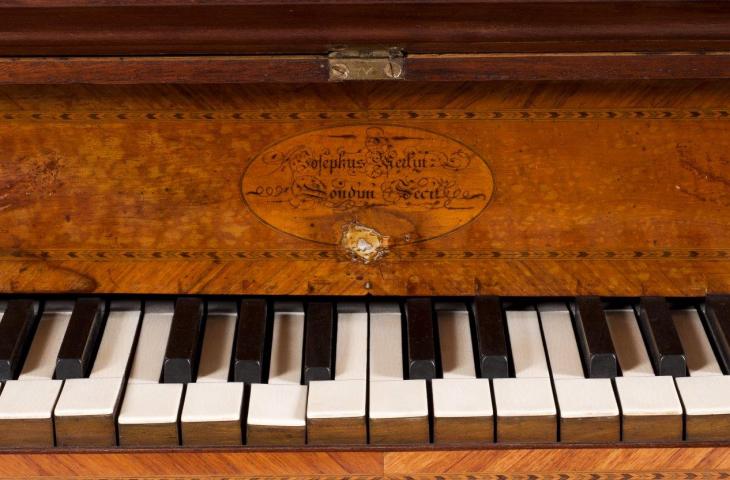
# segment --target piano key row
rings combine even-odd
[[[701,308],[670,309],[664,298],[644,298],[634,307],[605,309],[598,298],[581,298],[570,304],[502,305],[497,298],[478,298],[469,303],[437,303],[421,298],[398,303],[300,303],[245,300],[240,304],[185,298],[176,301],[114,301],[108,306],[97,298],[44,304],[23,299],[0,303],[0,380],[0,447],[53,446],[88,446],[253,445],[517,442],[587,442],[713,440],[730,440],[730,377],[728,373],[730,299],[711,296]]]

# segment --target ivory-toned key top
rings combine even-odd
[[[606,310],[606,317],[622,373],[615,381],[622,412],[622,424],[623,440],[628,442],[645,441],[681,441],[683,435],[682,416],[683,412],[672,376],[655,376],[653,368],[642,337],[634,311],[630,309]]]
[[[472,343],[471,326],[468,312],[464,304],[435,304],[439,335],[441,359],[443,378],[476,378],[476,368]]]
[[[183,384],[160,384],[165,353],[173,317],[173,301],[151,301],[145,303],[145,311],[131,369],[118,419],[119,444],[123,446],[172,446],[179,445],[178,419],[183,390]]]
[[[245,385],[241,382],[208,382],[206,383],[194,383],[188,384],[181,416],[181,424],[182,444],[187,445],[214,445],[218,446],[242,444],[242,435],[241,412]]]
[[[464,304],[440,304],[435,305],[438,327],[443,379],[432,379],[432,387],[434,438],[434,443],[477,443],[492,442],[494,438],[494,427],[490,385],[488,379],[477,379],[469,314]]]
[[[309,395],[307,405],[307,443],[315,445],[333,444],[342,445],[367,443],[366,416],[366,379],[344,380],[335,379],[331,381],[314,381],[309,383]]]
[[[492,403],[492,397],[489,379],[477,378],[445,378],[432,380],[432,390],[434,425],[434,443],[485,443],[494,441],[494,427]]]
[[[560,416],[560,441],[570,443],[589,443],[618,442],[620,438],[620,419],[618,406],[610,379],[594,378],[555,378],[554,383]]]
[[[304,326],[305,318],[302,303],[274,303],[274,321],[272,339],[272,346],[268,384],[290,384],[297,385],[301,384],[302,356],[304,337]]]
[[[685,411],[685,439],[692,441],[721,441],[730,439],[730,376],[724,375],[716,358],[700,317],[696,309],[672,310],[672,319],[686,356],[689,377],[676,378],[676,383]]]
[[[426,380],[404,380],[404,374],[402,340],[402,321],[400,305],[392,303],[371,303],[370,308],[370,335],[369,420],[370,444],[427,443],[430,439]]]
[[[707,376],[715,377],[723,375],[722,370],[716,358],[701,319],[697,310],[693,309],[671,310],[671,316],[685,355],[689,372],[692,377]]]
[[[246,440],[249,445],[303,445],[306,441],[306,417],[307,387],[301,385],[302,357],[304,334],[304,312],[302,303],[275,303],[270,366],[268,384],[252,384],[249,403]]]
[[[209,302],[208,312],[203,339],[203,342],[196,383],[188,383],[181,415],[181,436],[183,444],[200,446],[213,445],[221,446],[242,445],[242,431],[241,414],[244,391],[242,382],[228,382],[230,372],[237,318],[237,310],[234,302]]]
[[[127,369],[141,314],[141,302],[122,301],[124,302],[112,302],[109,315],[104,328],[100,345],[89,378],[77,378],[66,380],[54,411],[56,438],[57,446],[115,446],[117,442],[115,421],[121,399]]]
[[[402,349],[402,316],[400,306],[394,303],[371,303],[370,308],[370,368],[369,377],[370,381],[389,380],[403,380],[404,376]]]
[[[277,384],[252,384],[247,421],[247,445],[303,445],[306,440],[306,421],[307,387],[302,385],[285,383]]]
[[[337,308],[337,327],[335,373],[334,381],[310,381],[307,406],[307,444],[367,444],[366,405],[368,315],[365,303],[338,303]]]
[[[493,380],[496,411],[496,442],[557,442],[557,415],[546,357],[544,350],[537,311],[533,309],[528,310],[506,310],[506,316],[512,357],[517,378],[499,378]]]
[[[394,380],[392,381],[371,381],[369,397],[369,419],[370,443],[378,445],[395,444],[429,443],[429,427],[426,380]]]
[[[585,378],[577,341],[570,313],[566,304],[540,304],[538,308],[556,394],[560,419],[560,441],[570,443],[620,442],[620,420],[618,407],[610,378]]]
[[[496,441],[504,443],[545,442],[557,442],[557,413],[553,397],[552,387],[549,378],[499,378],[493,380],[495,404],[497,415]]]
[[[56,364],[56,360],[73,307],[73,302],[47,302],[44,309],[18,380],[7,381],[0,395],[0,447],[48,447],[54,445],[53,410],[64,381],[52,379]]]
[[[511,351],[516,377],[521,378],[549,378],[549,374],[537,312],[533,309],[527,310],[507,310],[506,315]]]
[[[231,361],[238,314],[235,303],[229,302],[208,302],[208,310],[196,383],[212,383],[227,382],[230,376]]]
[[[119,444],[123,446],[174,446],[179,444],[177,424],[183,390],[183,384],[163,383],[128,383],[124,394],[124,398],[118,420]]]

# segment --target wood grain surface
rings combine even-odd
[[[158,479],[250,479],[255,478],[342,479],[363,480],[367,479],[442,478],[454,480],[478,479],[489,480],[511,479],[516,480],[689,480],[699,478],[711,480],[727,478],[730,473],[730,449],[726,447],[702,447],[698,448],[566,448],[439,451],[323,452],[198,452],[50,453],[8,453],[0,455],[0,478]]]
[[[523,2],[517,8],[513,2],[477,1],[380,2],[376,9],[364,2],[274,1],[218,2],[196,1],[154,3],[147,1],[48,2],[11,0],[0,3],[0,55],[102,55],[217,54],[325,53],[336,45],[384,45],[404,47],[408,53],[616,51],[643,51],[648,52],[729,50],[730,9],[726,2],[714,0],[627,1],[623,0]]]
[[[730,89],[728,82],[504,83],[198,86],[7,86],[0,89],[0,286],[0,292],[45,292],[393,295],[700,295],[730,291],[730,178],[728,172]],[[487,207],[464,224],[459,211],[437,202],[429,216],[417,215],[412,204],[400,208],[376,225],[378,206],[322,206],[296,214],[297,228],[272,224],[272,219],[291,220],[293,209],[272,204],[257,213],[248,208],[242,189],[244,172],[263,151],[297,159],[275,145],[294,137],[315,158],[359,143],[355,157],[372,153],[368,128],[380,129],[386,150],[399,158],[452,155],[461,147],[473,162],[484,161],[495,183]],[[382,250],[375,263],[353,260],[352,250],[363,239]],[[401,132],[428,132],[428,142],[406,148],[399,145]],[[329,231],[326,238],[301,234],[310,218]],[[468,174],[450,180],[480,182],[486,194],[489,176]],[[261,170],[259,180],[287,180],[287,172]],[[424,179],[392,171],[393,180]],[[368,228],[349,233],[348,227],[359,223]],[[365,182],[365,174],[356,170],[351,178]],[[338,140],[339,135],[351,135],[355,144]],[[320,133],[341,132],[323,141]]]

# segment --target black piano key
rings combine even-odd
[[[305,332],[304,363],[304,383],[307,384],[311,381],[322,380],[331,380],[333,376],[334,319],[332,303],[312,302],[307,305]]]
[[[577,297],[575,303],[574,313],[575,321],[575,331],[587,378],[613,378],[617,376],[617,358],[600,299],[596,297]]]
[[[58,354],[54,378],[61,379],[84,378],[88,376],[100,342],[106,310],[106,303],[99,298],[84,298],[76,301]]]
[[[266,340],[267,336],[268,312],[267,302],[262,299],[248,299],[241,302],[240,315],[236,340],[234,372],[234,378],[236,382],[255,383],[264,383]]]
[[[705,315],[710,338],[712,339],[718,359],[722,367],[723,371],[726,375],[730,374],[730,296],[707,296],[705,306]]]
[[[670,375],[676,377],[687,376],[686,360],[680,340],[673,323],[669,307],[664,297],[642,297],[639,306],[639,323],[656,375]]]
[[[405,305],[407,340],[407,355],[409,379],[432,379],[436,377],[436,362],[434,332],[434,321],[431,300],[424,298],[407,300]]]
[[[0,325],[0,381],[11,380],[17,377],[20,367],[23,363],[32,339],[38,317],[38,301],[24,300],[12,300],[8,303]]]
[[[200,340],[204,310],[204,305],[201,299],[195,298],[182,298],[177,300],[173,316],[171,328],[167,344],[163,367],[163,383],[189,383],[194,381],[196,375],[197,363],[199,359]]]
[[[481,378],[509,378],[509,371],[508,348],[504,329],[503,314],[500,300],[496,297],[477,297],[474,302],[473,307],[477,354],[478,358],[479,374]]]

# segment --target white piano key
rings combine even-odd
[[[48,380],[52,379],[55,371],[57,358],[73,308],[73,302],[47,302],[34,336],[27,356],[20,374],[17,380]]]
[[[203,383],[191,383],[187,385],[183,409],[181,415],[181,422],[207,422],[240,421],[244,390],[244,384],[240,382],[205,382]]]
[[[565,377],[558,379],[554,382],[561,418],[579,418],[600,417],[619,416],[618,406],[610,379],[572,378]]]
[[[92,416],[109,418],[109,423],[105,423],[107,435],[114,437],[113,420],[120,402],[130,357],[141,315],[141,302],[124,301],[126,302],[112,302],[109,314],[103,331],[99,349],[89,378],[70,379],[65,381],[53,413],[57,424],[64,417],[73,417]],[[89,440],[84,439],[86,432],[80,431],[68,438],[57,432],[57,440],[59,444],[73,444],[80,441],[84,443]]]
[[[307,417],[317,419],[328,419],[343,418],[364,417],[366,412],[366,383],[365,379],[345,380],[338,379],[331,381],[315,381],[309,383],[309,394],[307,406]]]
[[[516,378],[549,378],[549,374],[537,312],[533,310],[506,310],[506,318],[515,373]]]
[[[498,378],[493,380],[496,410],[499,417],[512,416],[522,417],[531,416],[545,416],[556,415],[556,410],[550,378],[531,377],[529,378]]]
[[[489,379],[475,378],[451,378],[447,379],[432,379],[432,392],[434,417],[491,417],[493,413],[491,397],[491,391]]]
[[[443,305],[437,304],[436,308],[440,345],[441,359],[443,374],[443,378],[476,378],[476,369],[472,343],[471,328],[469,314],[464,305]]]
[[[544,304],[538,306],[551,371],[554,381],[555,393],[561,419],[586,419],[600,417],[618,417],[619,413],[618,405],[610,379],[585,378],[574,330],[571,315],[565,304]]]
[[[649,416],[654,415],[682,415],[682,406],[679,400],[672,376],[624,376],[615,378],[623,415]]]
[[[110,378],[98,377],[100,378],[83,378],[69,379],[65,381],[54,412],[55,417],[70,416],[88,416],[92,415],[105,416],[114,415],[124,381],[124,377]]]
[[[584,374],[577,342],[574,331],[570,312],[565,304],[549,304],[538,306],[542,328],[545,339],[545,343],[550,363],[551,372],[554,379],[572,378],[584,379]]]
[[[727,439],[727,434],[722,433],[727,422],[727,417],[730,413],[730,376],[723,375],[697,310],[693,309],[672,310],[672,318],[686,357],[690,377],[679,377],[674,379],[686,413],[686,432],[688,440],[698,440]],[[706,421],[694,422],[697,416],[715,415],[712,428]]]
[[[141,316],[141,302],[111,302],[110,310],[96,357],[89,378],[120,378],[125,376],[129,362]]]
[[[367,361],[368,315],[365,304],[346,304],[338,303],[337,308],[338,313],[337,325],[335,380],[365,380],[367,376]]]
[[[393,381],[380,381],[370,382],[369,407],[369,418],[374,419],[387,419],[423,417],[428,416],[428,405],[426,385],[426,380],[395,380]]]
[[[370,309],[370,381],[391,380],[403,380],[402,323],[401,311],[398,304],[382,303],[372,303]]]
[[[685,408],[687,415],[699,415],[730,414],[730,376],[722,375],[713,376],[705,375],[700,376],[680,377],[676,377],[676,383]]]
[[[299,385],[301,381],[302,358],[304,333],[304,311],[301,303],[274,303],[274,319],[269,377],[268,384],[282,384]]]
[[[473,419],[472,423],[465,425],[461,435],[473,441],[482,441],[486,438],[491,438],[493,434],[492,418],[493,414],[491,389],[489,379],[477,379],[470,320],[468,312],[464,304],[444,304],[436,303],[435,308],[437,316],[443,377],[442,379],[435,379],[431,381],[433,413],[435,419],[459,418],[463,419],[468,418]],[[434,436],[437,441],[451,441],[448,431],[441,431],[442,423],[434,422]]]
[[[681,310],[673,310],[671,314],[673,322],[681,343],[686,359],[688,369],[690,376],[715,376],[722,375],[722,371],[713,351],[700,317],[696,309],[685,309]]]
[[[274,426],[304,427],[306,423],[305,419],[307,399],[307,387],[299,384],[281,384],[251,384],[251,390],[247,423],[251,425]]]
[[[6,381],[0,397],[0,419],[50,419],[60,391],[63,384],[63,380],[37,379],[23,380]]]
[[[310,419],[364,418],[366,413],[368,313],[364,303],[338,303],[335,380],[310,382],[309,387],[306,417]]]
[[[672,376],[655,376],[646,348],[642,338],[635,312],[629,308],[618,310],[606,310],[606,319],[622,373],[615,381],[625,425],[631,417],[662,416],[674,416],[681,417],[683,411]]]
[[[605,311],[606,319],[609,330],[623,377],[641,377],[654,376],[654,371],[643,340],[634,311],[630,309],[614,309]]]
[[[236,329],[237,314],[236,305],[231,302],[209,304],[197,377],[196,383],[219,382],[227,382],[231,365],[233,347]]]
[[[154,301],[145,303],[145,313],[143,318],[133,362],[128,381],[129,384],[140,383],[148,383],[157,384],[160,380],[166,348],[172,322],[174,304],[170,301],[160,302]]]
[[[118,418],[118,424],[176,424],[183,392],[183,384],[143,383],[128,383]]]

